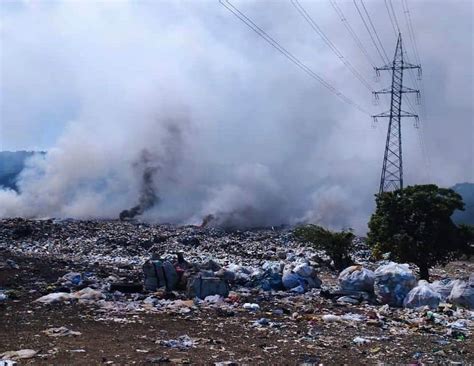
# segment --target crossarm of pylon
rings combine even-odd
[[[376,95],[379,94],[390,94],[391,92],[391,88],[385,88],[379,91],[375,91],[372,93]]]
[[[416,65],[406,62],[404,62],[402,68],[405,69],[420,69],[421,71],[421,67],[420,65]]]
[[[419,90],[407,87],[403,87],[401,91],[401,93],[419,93]]]

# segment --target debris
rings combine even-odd
[[[20,349],[22,350],[14,351],[8,351],[1,354],[0,355],[1,359],[4,360],[12,360],[29,359],[35,357],[38,352],[32,349]]]
[[[454,285],[455,281],[449,278],[448,278],[440,280],[436,281],[435,281],[430,285],[433,291],[434,291],[440,295],[441,299],[442,302],[446,301],[450,294]]]
[[[474,310],[474,274],[471,274],[468,281],[456,280],[453,286],[450,296],[448,297],[448,301],[456,305],[465,307],[468,309]]]
[[[62,327],[54,328],[50,328],[42,332],[49,336],[54,337],[73,336],[77,336],[81,335],[81,332],[71,330],[63,326]]]
[[[81,301],[97,301],[105,298],[105,296],[101,291],[95,290],[89,287],[87,287],[77,292],[73,293],[72,297],[76,298]]]
[[[260,306],[258,304],[254,303],[244,303],[243,306],[243,308],[247,310],[256,311],[260,310]]]
[[[353,338],[353,343],[357,344],[355,345],[360,345],[370,343],[371,341],[365,338],[359,337],[360,336]]]
[[[144,281],[144,286],[147,291],[155,291],[160,288],[165,287],[169,291],[174,290],[178,282],[178,275],[175,268],[169,261],[155,260],[149,260],[143,265]]]
[[[4,291],[0,290],[0,303],[7,300],[8,298],[8,296]]]
[[[437,308],[440,302],[442,296],[433,290],[428,282],[424,280],[419,280],[418,285],[411,290],[404,299],[403,306],[409,308],[417,308],[427,306],[432,309]]]
[[[69,293],[62,292],[58,292],[56,293],[52,293],[41,297],[34,301],[39,302],[45,304],[51,304],[65,302],[75,299],[73,295]]]
[[[193,297],[197,297],[203,299],[208,296],[215,295],[219,295],[223,297],[227,297],[230,291],[229,284],[223,279],[216,277],[204,277],[203,274],[199,274],[189,281],[187,290],[188,296]]]
[[[383,304],[387,304],[391,306],[400,307],[403,305],[403,300],[410,291],[416,284],[416,278],[409,268],[408,264],[400,264],[392,262],[387,263],[389,264],[383,265],[376,269],[375,273],[374,290],[378,301]]]
[[[164,340],[160,340],[159,343],[161,345],[172,348],[176,348],[182,350],[186,350],[190,348],[194,348],[196,343],[193,339],[192,339],[187,335],[182,335],[176,339]]]
[[[374,272],[363,267],[359,265],[351,266],[347,268],[341,272],[338,278],[339,283],[342,290],[357,291],[364,291],[370,293],[374,291],[374,284],[375,276]]]
[[[297,288],[295,292],[301,293],[301,288],[305,291],[311,288],[317,288],[321,287],[322,281],[317,277],[315,269],[306,263],[302,263],[295,265],[291,264],[286,265],[283,271],[282,281],[283,285],[286,289],[291,290]],[[297,287],[302,286],[299,288]]]
[[[61,285],[69,287],[81,285],[83,280],[82,275],[83,274],[75,272],[71,272],[66,274],[59,279],[59,281]]]
[[[327,314],[322,316],[322,320],[326,322],[337,322],[341,321],[341,317],[333,314]]]

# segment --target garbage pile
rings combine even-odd
[[[352,254],[355,265],[336,273],[325,265],[326,255],[295,239],[289,229],[269,229],[230,232],[209,228],[140,224],[131,222],[55,220],[33,221],[16,219],[2,221],[0,228],[0,252],[44,260],[52,258],[62,265],[53,280],[37,281],[20,296],[29,296],[32,313],[41,309],[58,311],[77,305],[86,308],[93,321],[122,324],[136,323],[144,313],[150,318],[158,316],[199,324],[198,328],[211,319],[218,319],[220,330],[238,326],[251,336],[260,335],[266,339],[289,339],[309,349],[314,346],[331,349],[344,343],[383,360],[383,351],[378,345],[384,342],[401,345],[406,336],[428,335],[441,345],[463,342],[471,337],[474,323],[474,276],[461,272],[457,277],[436,275],[434,282],[418,281],[413,266],[385,261],[372,262],[361,238],[357,238],[356,252]],[[189,333],[161,335],[154,345],[188,352],[203,345],[197,336]],[[61,337],[79,337],[84,330],[68,324],[53,323],[42,333],[55,339]],[[22,289],[0,288],[0,306],[12,303]],[[23,263],[0,258],[0,270],[19,271]],[[265,352],[278,353],[278,345],[269,341]]]

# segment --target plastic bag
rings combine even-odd
[[[365,268],[361,266],[350,266],[341,272],[338,278],[339,283],[342,290],[357,291],[364,291],[372,293],[374,290],[374,284],[375,276],[374,272]]]
[[[375,272],[374,291],[378,301],[383,304],[387,304],[391,306],[400,307],[403,305],[403,300],[410,291],[416,284],[416,278],[409,268],[408,264],[401,264],[390,262],[388,264],[378,267]]]
[[[455,282],[456,281],[448,278],[447,279],[443,279],[441,280],[435,281],[430,285],[433,290],[438,293],[441,297],[441,301],[446,301],[449,296],[450,295],[454,285]]]
[[[312,267],[305,263],[299,264],[294,267],[290,265],[285,267],[282,278],[282,281],[284,288],[290,290],[300,286],[306,291],[307,289],[314,288],[320,288],[322,281],[317,277],[316,272]]]
[[[456,305],[465,307],[472,310],[474,309],[474,274],[471,274],[469,281],[457,280],[455,282],[450,295],[448,298],[448,301]]]
[[[408,293],[403,302],[404,307],[409,308],[417,308],[421,307],[428,306],[433,309],[438,307],[439,303],[441,300],[441,295],[435,291],[433,289],[427,281],[420,280],[417,286],[415,287]]]

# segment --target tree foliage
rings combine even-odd
[[[445,264],[451,259],[469,250],[469,229],[460,228],[453,223],[451,216],[455,210],[463,210],[464,206],[461,196],[452,190],[440,188],[435,185],[416,185],[392,192],[386,192],[376,195],[376,210],[369,222],[368,242],[376,255],[389,252],[391,258],[398,261],[415,263],[420,269],[420,278],[429,279],[429,268],[437,264]]]
[[[319,250],[324,250],[334,263],[334,267],[338,270],[343,269],[352,264],[350,253],[352,246],[352,241],[355,235],[350,231],[333,232],[316,225],[305,225],[296,228],[294,231],[295,236],[312,244],[313,247]]]

